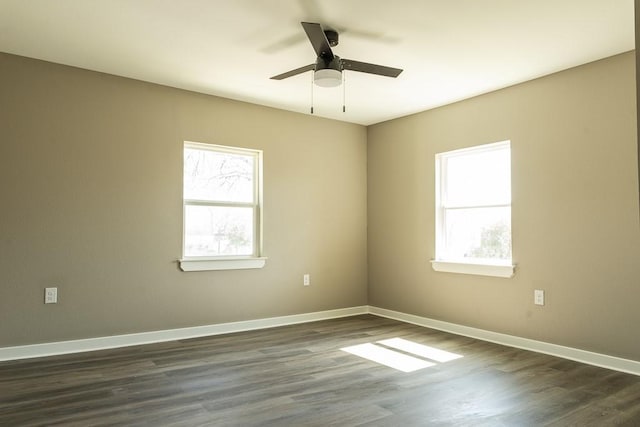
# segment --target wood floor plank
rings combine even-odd
[[[369,315],[345,318],[269,329],[86,353],[0,363],[0,426],[92,426],[135,425],[146,426],[355,426],[362,425],[385,426],[520,426],[615,425],[640,426],[640,377],[446,333]],[[440,362],[402,350],[384,347],[394,352],[433,362],[433,366],[413,372],[402,372],[346,352],[342,348],[363,344],[381,345],[379,341],[400,338],[463,356],[447,362]]]

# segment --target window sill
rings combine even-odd
[[[431,262],[433,270],[440,272],[444,272],[466,274],[487,276],[507,278],[511,278],[515,273],[515,265],[476,264],[472,263],[457,262],[433,260]]]
[[[237,270],[242,269],[256,269],[263,268],[267,259],[266,257],[252,257],[250,258],[234,258],[202,259],[183,259],[179,260],[179,264],[182,271],[188,272],[195,271]]]

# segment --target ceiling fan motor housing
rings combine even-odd
[[[329,29],[325,29],[327,30],[324,30],[324,33],[330,46],[333,47],[337,46],[339,42],[339,35],[337,31]]]

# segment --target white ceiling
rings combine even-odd
[[[0,51],[308,114],[311,101],[311,72],[280,81],[270,80],[271,76],[315,62],[315,54],[300,25],[301,21],[316,22],[344,30],[334,51],[340,57],[405,69],[397,79],[352,72],[346,74],[346,113],[342,112],[343,88],[314,88],[314,113],[319,116],[367,125],[428,109],[634,49],[634,19],[633,0],[231,0],[0,0]]]

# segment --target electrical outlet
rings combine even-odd
[[[45,298],[44,303],[47,304],[53,304],[57,303],[57,289],[56,287],[52,287],[50,288],[45,288]]]
[[[539,305],[544,305],[544,291],[542,290],[534,290],[534,304]]]
[[[309,286],[310,284],[310,274],[304,274],[303,279],[303,285],[305,286]]]

